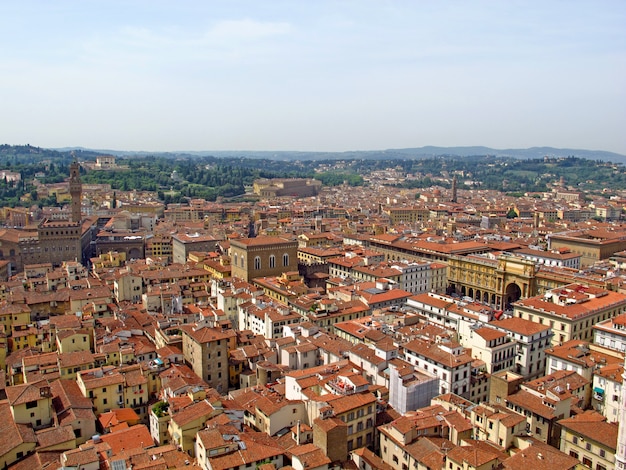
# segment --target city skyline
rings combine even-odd
[[[4,143],[34,145],[51,148],[75,146],[141,151],[258,150],[339,151],[442,146],[487,146],[496,148],[563,147],[626,153],[622,128],[626,118],[626,97],[624,91],[626,44],[626,6],[620,2],[473,3],[349,2],[296,3],[272,1],[261,4],[246,1],[172,4],[164,2],[95,2],[87,4],[70,0],[58,2],[17,2],[0,5],[0,36],[4,45],[0,67],[4,109],[1,121]]]

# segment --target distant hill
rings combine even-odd
[[[535,147],[524,149],[496,149],[482,146],[450,147],[425,146],[416,148],[378,150],[366,151],[324,152],[284,151],[248,151],[244,150],[236,151],[187,151],[165,152],[130,151],[103,149],[87,149],[80,147],[72,147],[53,149],[61,152],[76,151],[114,155],[121,157],[126,157],[152,155],[178,157],[185,155],[194,156],[209,156],[235,158],[243,157],[276,160],[328,160],[351,159],[417,159],[438,156],[466,156],[489,155],[522,159],[533,159],[546,157],[562,157],[573,156],[586,159],[626,164],[626,155],[600,150],[570,149],[564,149],[549,147]]]

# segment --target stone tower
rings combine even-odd
[[[69,190],[71,197],[71,221],[75,223],[80,223],[82,218],[81,215],[82,187],[82,183],[80,179],[80,166],[78,162],[74,161],[70,166]]]
[[[452,190],[451,201],[452,203],[456,203],[457,201],[457,186],[458,182],[456,174],[453,178],[452,185]]]
[[[620,423],[618,434],[615,458],[615,470],[626,470],[626,426],[623,425],[626,423],[626,386],[621,386],[621,397],[619,411],[619,418],[618,423]],[[626,383],[626,363],[624,371],[622,378]]]

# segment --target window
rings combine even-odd
[[[254,269],[256,270],[260,270],[261,268],[261,260],[258,256],[254,258]]]
[[[592,449],[592,448],[591,444],[587,442],[585,446],[586,450],[591,451]]]
[[[573,436],[572,441],[575,445],[576,444],[578,443],[578,438],[577,436]]]
[[[578,453],[572,450],[570,450],[569,454],[570,456],[576,458],[577,460],[579,456]]]
[[[283,265],[284,267],[289,266],[289,255],[287,254],[283,254]]]
[[[38,407],[37,406],[37,401],[35,400],[26,403],[26,409],[30,409]]]
[[[271,268],[275,268],[276,266],[276,259],[275,255],[271,254],[269,258],[269,267]]]
[[[585,456],[583,456],[582,463],[588,467],[591,468],[592,464],[592,460],[589,458]]]
[[[604,449],[600,449],[599,452],[600,457],[604,458],[606,454],[605,450]]]

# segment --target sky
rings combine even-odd
[[[482,145],[500,149],[542,146],[612,151],[626,155],[626,3],[622,1],[511,1],[261,0],[123,0],[8,0],[0,2],[0,143],[55,148],[77,146],[98,149],[149,151],[252,150],[346,151],[420,147]]]

